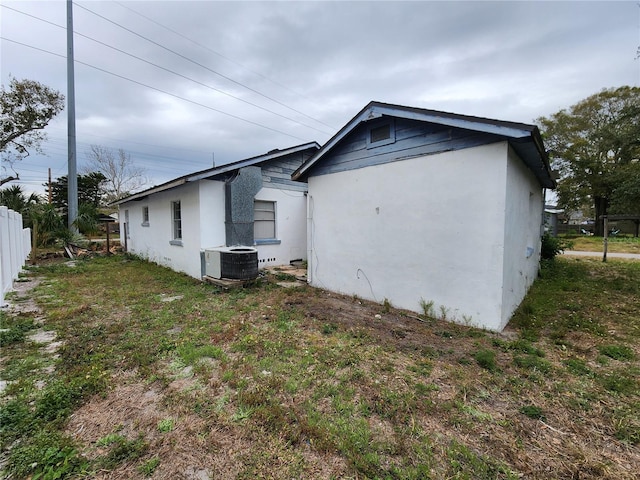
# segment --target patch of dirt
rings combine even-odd
[[[36,315],[40,313],[40,310],[33,296],[28,294],[41,283],[42,279],[37,277],[26,277],[14,282],[13,284],[12,295],[7,299],[5,295],[6,313],[15,315],[22,314],[29,314]]]
[[[56,332],[50,331],[39,330],[30,334],[27,338],[31,341],[35,343],[44,344],[53,342],[57,336]]]
[[[117,433],[132,441],[142,436],[148,445],[147,454],[142,459],[121,465],[111,471],[100,471],[92,478],[103,480],[137,478],[142,477],[136,467],[142,462],[157,457],[160,462],[151,479],[187,479],[192,480],[235,479],[245,466],[246,459],[256,448],[256,438],[240,424],[216,423],[191,411],[179,410],[167,404],[167,395],[175,394],[178,387],[190,385],[189,381],[174,381],[165,391],[160,385],[146,385],[136,381],[136,372],[126,372],[113,380],[118,386],[108,393],[106,397],[96,396],[72,415],[66,430],[78,442],[86,446],[82,454],[92,459],[107,455],[109,447],[98,447],[99,440],[110,434]],[[308,478],[329,478],[333,475],[344,473],[346,466],[340,457],[319,454],[308,447],[305,457],[312,470]],[[160,421],[169,418],[174,420],[174,428],[168,432],[161,432],[158,427]],[[273,457],[273,467],[277,472],[279,462],[284,460]],[[262,445],[261,451],[268,450],[269,446]]]
[[[62,346],[64,342],[60,341],[56,341],[57,335],[55,331],[41,330],[36,330],[36,331],[27,336],[28,340],[35,343],[44,345],[43,346],[44,351],[48,354],[54,354]]]
[[[152,478],[159,479],[191,479],[212,478],[213,471],[237,472],[241,465],[228,453],[245,448],[243,440],[222,426],[211,429],[206,421],[193,414],[178,415],[163,405],[164,394],[159,386],[137,383],[135,372],[128,372],[113,380],[118,386],[104,398],[96,397],[73,414],[66,429],[75,439],[88,446],[83,453],[91,459],[107,455],[109,448],[96,446],[98,441],[110,434],[117,433],[132,441],[143,436],[148,446],[148,459],[155,457],[160,458],[160,463]],[[93,478],[100,479],[136,478],[140,476],[134,464],[126,463],[111,471],[100,472]],[[161,432],[157,426],[160,421],[169,418],[174,419],[174,428],[168,432]]]
[[[469,329],[464,326],[438,320],[422,320],[415,313],[392,309],[386,313],[384,306],[371,302],[359,300],[352,297],[327,292],[319,291],[317,295],[306,295],[295,302],[297,307],[303,309],[309,319],[324,324],[333,324],[356,335],[366,335],[377,340],[383,345],[405,352],[421,353],[429,356],[434,352],[451,357],[457,357],[467,353],[468,342],[455,341],[467,336]],[[504,337],[500,334],[487,332],[488,336]]]

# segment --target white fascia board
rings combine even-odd
[[[151,188],[131,195],[123,199],[113,202],[108,205],[120,205],[128,202],[137,200],[153,194],[174,188],[182,185],[186,183],[186,178],[181,178],[162,185]]]
[[[531,131],[525,128],[518,128],[514,126],[499,125],[489,120],[485,121],[481,118],[466,117],[461,115],[431,112],[427,111],[423,112],[395,108],[386,106],[375,105],[371,107],[373,115],[366,119],[378,118],[383,115],[391,116],[460,128],[475,131],[499,135],[511,138],[526,138],[531,136]]]
[[[315,141],[295,147],[277,151],[242,161],[217,167],[213,169],[198,173],[187,177],[186,181],[189,182],[196,181],[232,171],[241,168],[270,160],[308,149],[314,146],[318,148],[320,147]]]

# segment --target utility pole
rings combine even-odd
[[[77,231],[74,223],[77,217],[78,211],[78,207],[76,147],[75,106],[74,67],[73,28],[72,0],[67,0],[67,101],[68,123],[68,226],[70,230]]]
[[[49,166],[48,171],[48,204],[52,204],[52,182],[51,169]]]

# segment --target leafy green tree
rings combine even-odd
[[[639,213],[640,209],[638,191],[640,179],[640,88],[624,86],[614,89],[606,89],[548,117],[542,117],[538,120],[546,145],[549,150],[553,168],[559,172],[558,190],[559,204],[567,210],[574,211],[589,207],[593,209],[596,235],[603,235],[603,223],[601,216],[608,213],[610,207],[618,213]]]
[[[43,202],[41,197],[34,193],[27,196],[20,186],[14,185],[0,190],[0,204],[9,207],[9,208],[22,214],[24,226],[32,229],[32,240],[34,248],[48,246],[66,234],[66,224],[62,215],[55,205]],[[87,226],[91,226],[85,211],[85,216],[83,220],[88,221]],[[92,207],[86,210],[91,212],[96,210]]]
[[[84,175],[78,175],[77,181],[78,189],[78,205],[87,204],[97,208],[102,206],[105,194],[104,184],[106,177],[100,172],[91,172]],[[68,177],[65,175],[52,182],[51,187],[45,184],[47,192],[51,191],[52,203],[58,208],[67,213],[68,203]]]
[[[6,206],[10,209],[22,214],[24,218],[26,227],[30,226],[27,221],[29,216],[29,210],[41,202],[41,198],[37,194],[33,193],[27,196],[20,186],[14,185],[0,190],[0,205]]]
[[[75,225],[80,233],[85,234],[95,234],[98,230],[99,220],[98,222],[99,212],[96,206],[85,203],[79,204],[78,213],[75,221]]]
[[[12,77],[8,89],[3,84],[0,94],[1,117],[0,142],[0,153],[2,157],[2,168],[4,172],[9,167],[15,174],[0,178],[0,186],[10,181],[19,179],[19,175],[15,171],[13,167],[15,162],[21,160],[29,155],[30,150],[41,153],[41,143],[47,137],[43,131],[53,117],[64,109],[64,97],[61,93],[33,80],[18,80]]]
[[[636,161],[625,166],[620,169],[616,185],[611,197],[609,213],[616,214],[635,214],[640,215],[640,161]]]
[[[106,177],[100,172],[91,172],[84,175],[78,175],[78,215],[74,224],[82,234],[91,234],[96,232],[98,228],[99,208],[103,205],[105,197],[105,185]],[[61,213],[61,218],[66,222],[68,211],[68,177],[63,175],[49,185],[45,185],[47,192],[51,191],[52,204],[57,211]],[[63,233],[72,237],[74,232],[62,232],[58,231],[55,236],[59,239],[66,241],[63,237]]]
[[[66,223],[63,216],[59,212],[53,204],[44,203],[39,205],[30,211],[30,216],[32,227],[33,242],[35,247],[42,247],[50,245],[67,230]]]

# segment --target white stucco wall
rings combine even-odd
[[[542,188],[533,174],[523,163],[513,150],[509,149],[507,172],[506,207],[505,214],[505,245],[503,278],[503,303],[500,330],[507,324],[513,313],[524,297],[537,276],[539,266],[541,243],[541,226],[543,211],[543,193]]]
[[[502,321],[506,194],[505,183],[508,173],[508,143],[500,143],[309,178],[308,243],[309,280],[312,285],[381,302],[386,298],[395,306],[421,312],[421,300],[435,302],[435,312],[439,317],[445,311],[447,319],[496,330],[501,329]]]
[[[124,235],[125,210],[129,212],[129,237],[127,241],[128,251],[154,262],[200,279],[202,271],[200,254],[204,249],[225,246],[225,186],[223,181],[203,180],[167,191],[154,194],[144,200],[130,202],[120,205],[121,235]],[[260,268],[276,265],[285,265],[294,259],[306,259],[306,197],[304,192],[264,187],[256,194],[256,199],[276,202],[276,230],[279,244],[269,245],[257,245]],[[183,238],[181,246],[172,244],[171,202],[181,200]],[[149,226],[142,226],[142,213],[145,206],[149,207]]]
[[[214,225],[222,225],[222,242],[224,242],[224,217],[207,221],[205,227],[201,229],[200,195],[210,202],[204,212],[211,212],[212,218],[219,210],[215,203],[220,191],[215,184],[222,182],[200,181],[155,194],[143,200],[125,203],[120,206],[121,235],[125,235],[123,224],[126,219],[125,211],[128,211],[130,233],[127,242],[128,251],[159,264],[187,274],[195,278],[201,279],[201,266],[200,253],[202,246],[202,231],[209,233],[215,231]],[[179,200],[181,204],[182,224],[182,245],[174,245],[170,243],[172,239],[172,222],[171,203]],[[142,211],[144,206],[149,206],[149,226],[142,226]],[[219,200],[224,210],[224,194]]]
[[[276,201],[276,235],[281,244],[267,245],[257,245],[259,262],[259,267],[263,268],[267,266],[287,265],[293,260],[306,259],[306,196],[304,192],[291,190],[285,190],[267,187],[263,187],[256,195],[255,200]]]
[[[225,246],[225,190],[224,182],[220,181],[201,180],[199,183],[200,195],[199,209],[200,235],[200,245],[202,249]]]

